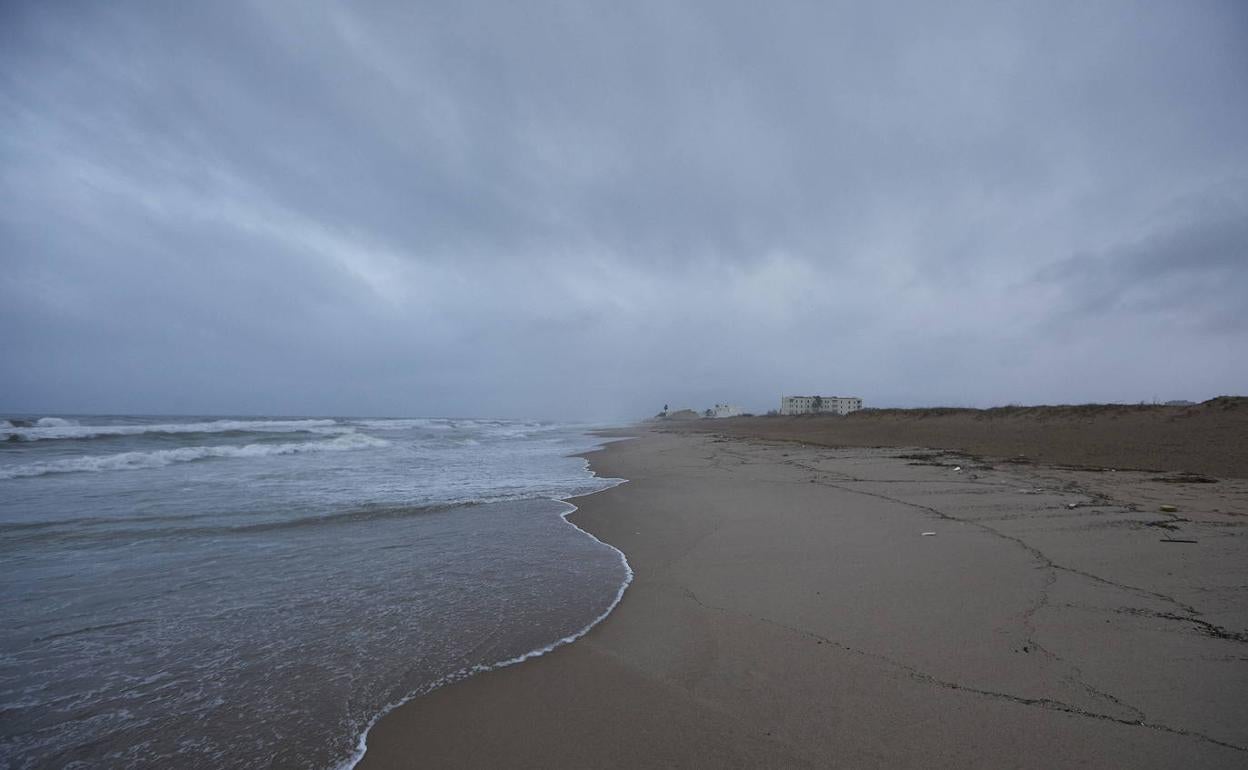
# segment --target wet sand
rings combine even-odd
[[[596,471],[631,482],[579,501],[572,521],[626,552],[636,577],[616,611],[580,641],[523,664],[480,675],[417,699],[380,720],[369,736],[363,768],[450,767],[1243,767],[1248,761],[1248,551],[1248,480],[1180,485],[1154,480],[1156,474],[999,465],[924,450],[832,448],[646,430],[639,440],[617,443],[589,456]],[[1162,499],[1175,502],[1178,513],[1156,512]]]

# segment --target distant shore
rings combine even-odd
[[[835,448],[643,429],[640,440],[611,444],[590,457],[595,471],[632,482],[577,502],[574,523],[626,552],[636,577],[615,612],[580,640],[540,658],[471,678],[412,701],[377,722],[361,767],[1071,767],[1242,767],[1248,756],[1247,603],[1242,588],[1248,581],[1248,481],[1165,482],[1151,472],[1112,472],[984,462],[930,450]],[[1161,501],[1177,502],[1178,513],[1158,512]]]

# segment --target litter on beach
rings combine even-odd
[[[962,470],[961,466],[954,466],[952,470],[955,472],[961,472]]]
[[[922,532],[921,535],[925,537],[931,536],[935,536],[937,532],[932,532],[928,531],[930,532]]]
[[[1159,509],[1162,512],[1173,513],[1178,511],[1177,507],[1173,505],[1161,505]]]

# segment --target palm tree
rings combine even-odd
[[[822,412],[823,404],[823,400],[821,396],[816,395],[813,399],[812,406],[812,411],[817,414]]]

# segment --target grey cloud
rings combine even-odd
[[[0,195],[0,343],[6,352],[0,409],[47,410],[510,414],[623,418],[652,411],[656,404],[731,400],[764,410],[784,391],[852,391],[877,404],[1148,398],[1158,391],[1196,398],[1243,387],[1248,364],[1226,352],[1244,344],[1245,98],[1245,16],[1239,4],[1208,2],[1170,8],[1111,3],[1009,7],[1003,4],[668,3],[294,3],[136,4],[6,4],[0,30]],[[1176,345],[1187,372],[1147,364],[1173,361]],[[1052,372],[1092,371],[1075,381]]]
[[[1243,331],[1248,325],[1248,314],[1241,313],[1248,293],[1248,183],[1241,183],[1235,198],[1203,201],[1204,209],[1184,212],[1185,218],[1169,224],[1141,239],[1121,244],[1100,255],[1082,254],[1049,266],[1038,273],[1039,280],[1060,288],[1065,308],[1081,322],[1113,314],[1165,315],[1179,323],[1193,326],[1198,333]]]

